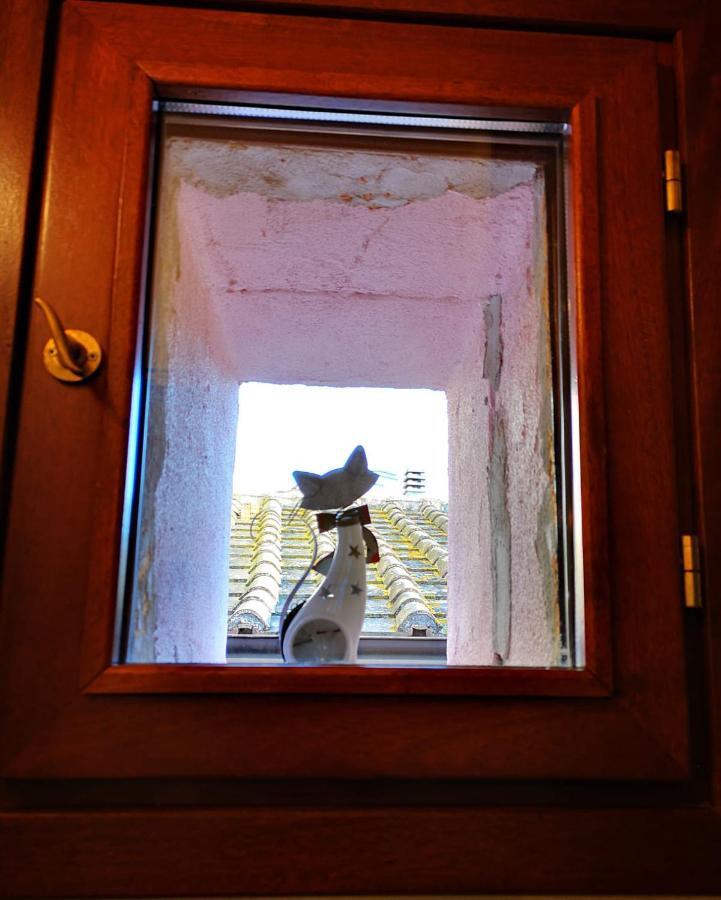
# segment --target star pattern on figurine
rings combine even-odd
[[[330,588],[332,586],[328,585],[324,585],[321,589],[321,593],[323,597],[328,598],[333,596],[333,593]]]
[[[359,547],[355,545],[350,545],[349,554],[351,557],[360,558],[361,555]]]
[[[353,595],[357,595],[362,594],[362,589],[359,585],[353,584],[351,586],[351,590]]]

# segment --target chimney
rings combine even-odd
[[[406,470],[403,481],[403,492],[404,496],[410,496],[422,494],[425,490],[425,472],[421,470]]]

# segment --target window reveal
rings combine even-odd
[[[133,606],[128,635],[130,661],[220,661],[225,658],[228,555],[237,386],[244,381],[445,391],[449,417],[448,628],[449,661],[466,664],[556,665],[569,661],[567,559],[559,566],[559,540],[569,556],[558,492],[557,450],[562,443],[554,400],[560,385],[560,362],[553,368],[555,309],[549,291],[549,166],[540,164],[529,150],[449,141],[246,131],[169,116],[163,145],[153,302],[153,339],[149,370],[149,421]],[[429,632],[438,633],[446,624],[427,603]],[[268,521],[284,514],[271,497],[263,508]]]

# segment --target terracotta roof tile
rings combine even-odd
[[[428,635],[446,634],[447,515],[443,504],[425,499],[414,500],[370,502],[371,526],[379,541],[380,563],[369,565],[367,576],[367,602],[363,633],[386,634],[412,634],[414,629],[425,629]],[[334,550],[334,532],[318,533],[314,514],[296,507],[297,497],[287,496],[234,496],[230,544],[228,623],[230,633],[272,633],[277,631],[279,612],[288,593],[307,567],[313,551],[312,529],[318,542],[319,558]],[[322,577],[313,571],[299,592],[300,599],[310,595]]]

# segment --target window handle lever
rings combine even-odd
[[[57,313],[52,306],[39,298],[35,298],[35,302],[45,315],[52,336],[44,346],[43,357],[46,369],[54,378],[66,382],[75,383],[85,381],[98,369],[102,360],[102,350],[96,339],[86,332],[73,329],[65,329]]]

